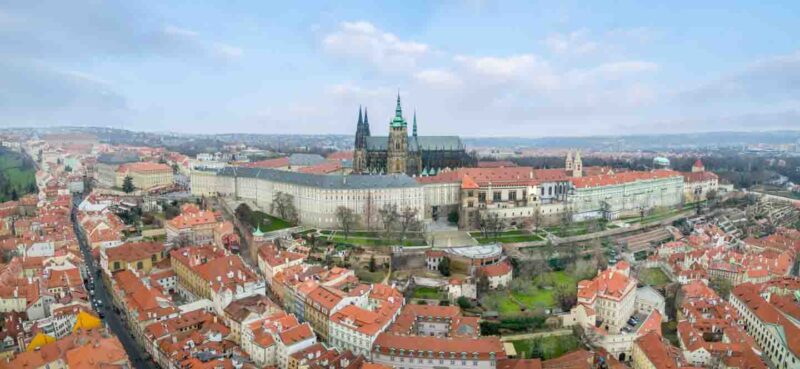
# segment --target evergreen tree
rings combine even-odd
[[[368,270],[373,273],[375,272],[377,268],[375,259],[374,255],[371,255],[369,262]]]
[[[126,176],[124,179],[123,183],[122,188],[125,193],[129,193],[133,192],[135,188],[131,176]]]
[[[449,276],[451,275],[449,258],[445,257],[440,261],[439,266],[439,272],[444,276]]]

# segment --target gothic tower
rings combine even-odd
[[[396,115],[390,122],[387,152],[387,173],[406,173],[406,169],[408,149],[408,144],[407,123],[402,116],[400,97],[398,92],[396,111]]]
[[[582,165],[582,160],[580,155],[580,151],[579,149],[576,153],[574,160],[573,167],[574,165],[573,172],[573,177],[577,178],[582,177],[583,166]]]
[[[366,164],[366,138],[368,135],[368,129],[362,116],[362,111],[360,106],[359,111],[354,147],[353,168],[354,173],[362,173],[367,171]]]

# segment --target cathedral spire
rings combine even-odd
[[[364,140],[364,123],[363,119],[361,106],[359,106],[359,113],[358,117],[357,128],[355,136],[355,141],[354,145],[356,149],[362,148]]]
[[[368,137],[369,135],[370,137],[370,131],[368,117],[367,111],[367,107],[364,107],[364,124],[363,122],[364,128],[364,136]]]
[[[414,110],[413,121],[413,127],[412,131],[413,133],[413,137],[417,138],[417,123],[416,114],[416,110]]]
[[[396,109],[396,117],[402,117],[401,101],[399,92],[398,90]]]

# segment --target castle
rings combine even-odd
[[[353,172],[357,174],[394,174],[403,173],[413,176],[423,176],[434,175],[444,169],[449,168],[471,167],[476,165],[476,159],[467,154],[463,144],[458,136],[418,136],[416,113],[413,118],[412,135],[408,135],[407,122],[403,116],[400,98],[398,93],[395,115],[389,123],[389,136],[372,136],[370,132],[369,121],[366,109],[359,111],[355,142]]]

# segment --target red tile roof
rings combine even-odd
[[[163,244],[154,242],[135,242],[131,243],[127,243],[113,248],[106,248],[104,251],[109,262],[118,261],[131,262],[150,258],[154,255],[163,252],[165,248]]]
[[[752,311],[761,321],[769,324],[782,326],[787,342],[788,349],[796,356],[800,356],[800,328],[781,313],[779,309],[760,296],[758,289],[755,285],[748,282],[734,287],[731,294],[744,303],[750,311]]]
[[[490,336],[475,338],[466,337],[444,338],[429,336],[409,336],[390,333],[380,333],[375,341],[373,347],[379,347],[380,351],[385,354],[389,354],[390,349],[395,349],[394,354],[400,356],[400,350],[405,350],[405,356],[412,355],[417,358],[420,353],[431,351],[438,358],[440,353],[444,353],[445,358],[449,358],[451,353],[455,354],[455,358],[460,358],[462,353],[466,354],[468,359],[472,359],[475,352],[480,360],[488,360],[490,357],[490,353],[494,353],[496,360],[501,360],[506,358],[506,354],[502,343],[498,336]]]
[[[603,174],[569,179],[576,188],[585,188],[617,185],[641,181],[661,179],[680,176],[680,173],[670,170],[655,170],[649,172],[637,171],[633,171],[610,174]]]
[[[504,276],[512,272],[512,268],[509,263],[503,261],[500,262],[495,264],[485,266],[481,268],[482,273],[488,277],[497,277]]]

